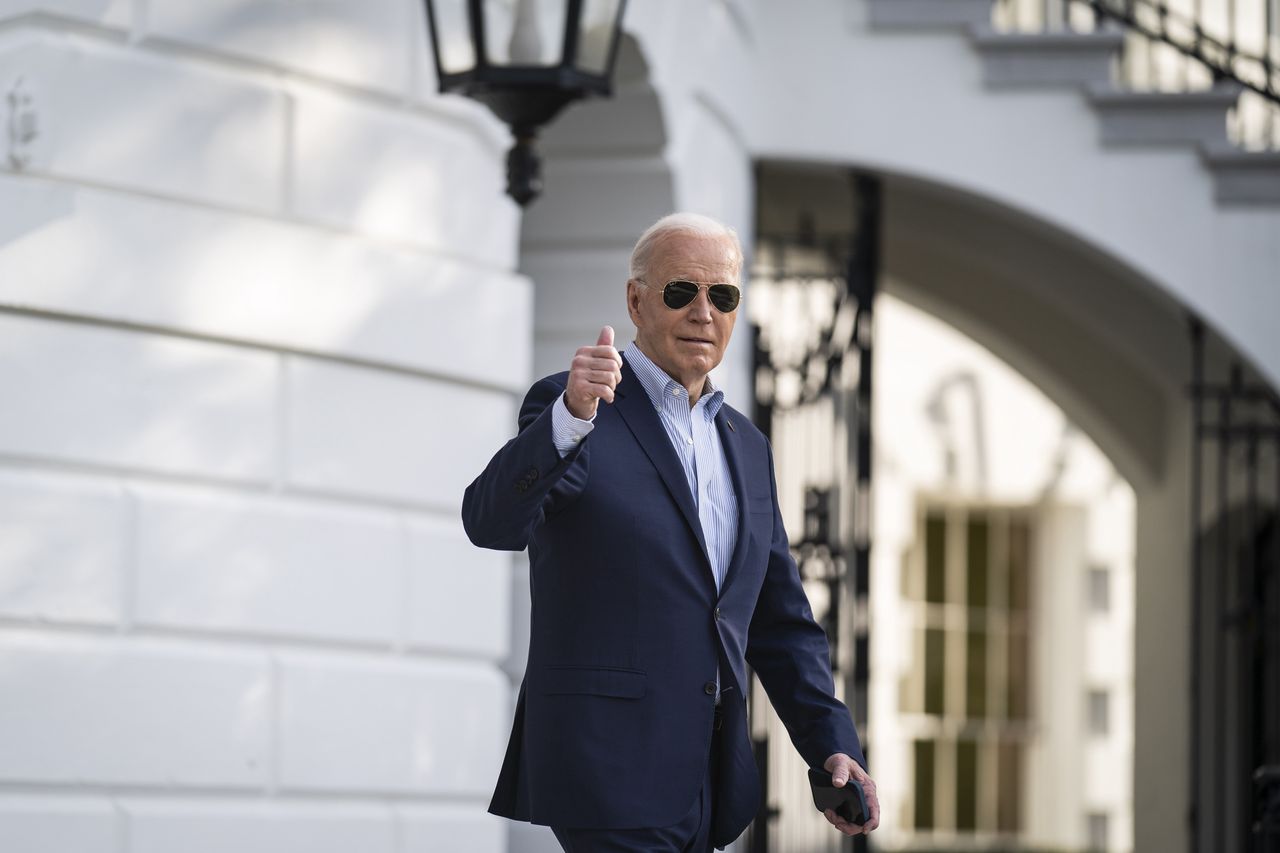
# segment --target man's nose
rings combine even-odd
[[[694,300],[689,307],[689,318],[695,322],[702,323],[707,323],[711,322],[712,316],[712,307],[709,298],[709,291],[705,288],[700,288],[698,293]]]

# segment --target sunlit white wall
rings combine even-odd
[[[0,0],[0,307],[0,847],[5,853],[185,851],[505,851],[503,822],[484,814],[507,735],[510,683],[498,666],[509,650],[509,558],[469,547],[458,521],[462,489],[509,433],[530,372],[532,298],[528,280],[515,273],[518,214],[501,190],[507,133],[479,108],[436,96],[420,2],[288,2],[284,0]]]

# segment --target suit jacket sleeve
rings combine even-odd
[[[819,769],[830,755],[843,751],[865,768],[866,763],[848,708],[835,697],[827,636],[814,619],[791,552],[778,505],[771,449],[768,460],[774,509],[773,533],[766,573],[749,628],[745,659],[753,667],[798,752],[811,767]]]
[[[465,490],[462,508],[463,525],[469,538],[476,546],[500,550],[520,551],[526,547],[535,527],[580,493],[586,481],[589,435],[562,459],[554,443],[552,424],[553,403],[565,389],[565,373],[539,380],[527,393],[518,416],[519,433],[496,453],[483,471]]]

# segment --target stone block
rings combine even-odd
[[[1238,99],[1241,89],[1238,84],[1224,85],[1209,90],[1193,92],[1136,92],[1117,89],[1109,85],[1092,87],[1089,93],[1090,99],[1101,120],[1102,142],[1111,145],[1195,145],[1227,142],[1227,112]]]
[[[290,485],[327,492],[357,494],[442,507],[460,507],[464,489],[478,475],[491,457],[516,431],[514,403],[510,395],[426,379],[295,357],[288,362],[287,479]]]
[[[496,667],[463,662],[341,660],[314,655],[281,655],[279,784],[290,790],[330,790],[460,796],[489,794],[500,766],[507,733],[509,684]]]
[[[490,814],[481,805],[442,804],[431,806],[403,806],[398,810],[403,842],[402,853],[436,853],[440,851],[466,851],[470,853],[504,853],[507,849],[507,832],[511,823]]]
[[[278,371],[276,356],[216,344],[14,315],[0,316],[0,399],[21,416],[0,419],[0,453],[86,463],[97,465],[234,480],[269,480],[275,451],[275,399]]]
[[[115,28],[128,29],[133,19],[134,3],[130,0],[0,0],[0,21],[29,14],[54,15],[89,22]]]
[[[169,489],[147,488],[138,490],[137,622],[147,625],[390,645],[399,632],[405,561],[404,537],[395,518],[391,513],[323,507],[283,501],[187,494]]]
[[[529,384],[532,286],[524,277],[463,261],[315,229],[34,179],[0,175],[0,303],[144,324],[264,344],[334,354],[454,376],[523,392]],[[465,328],[496,330],[503,342],[502,358],[493,358],[492,341]]]
[[[1201,158],[1213,175],[1216,201],[1221,205],[1242,206],[1273,205],[1280,204],[1280,151],[1244,151],[1228,144],[1204,145],[1201,150]]]
[[[899,28],[920,29],[950,28],[991,22],[992,4],[989,0],[869,0],[869,22],[874,28],[887,29]]]
[[[249,802],[207,802],[125,799],[121,806],[128,824],[129,853],[228,853],[283,853],[293,851],[312,853],[397,853],[392,816],[388,808],[374,804]]]
[[[441,120],[442,116],[395,110],[327,92],[299,90],[296,95],[293,140],[294,189],[291,206],[297,215],[344,229],[472,261],[490,269],[509,270],[515,267],[520,224],[518,208],[505,194],[505,150],[494,142],[493,133],[466,119]]]
[[[1009,33],[995,31],[989,24],[971,26],[971,40],[982,56],[985,80],[990,87],[1058,86],[1085,87],[1110,82],[1112,61],[1122,48],[1125,39],[1121,32],[1109,29],[1092,32]]]
[[[416,521],[410,525],[410,602],[409,641],[414,647],[481,655],[495,661],[503,659],[509,650],[511,627],[511,554],[476,548],[467,539],[458,523]]]
[[[238,78],[97,42],[91,43],[46,32],[21,33],[5,42],[0,51],[0,88],[7,92],[20,80],[36,134],[24,150],[24,170],[71,180],[192,199],[218,205],[264,212],[278,211],[282,199],[286,122],[285,95]]]
[[[0,782],[72,785],[107,784],[259,788],[267,782],[269,715],[269,679],[264,657],[228,651],[189,651],[141,641],[112,638],[58,638],[11,630],[0,637],[0,753]]]
[[[365,0],[355,3],[344,0],[202,0],[196,4],[186,0],[148,0],[147,31],[150,36],[182,42],[335,81],[395,93],[403,93],[409,83],[412,31],[414,4],[403,0]]]
[[[19,618],[105,625],[118,623],[121,615],[122,579],[129,546],[127,505],[122,489],[87,478],[14,473],[0,477],[0,614]]]
[[[0,848],[7,853],[113,853],[119,853],[117,815],[111,803],[106,798],[48,796],[8,794],[0,797]]]

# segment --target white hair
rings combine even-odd
[[[734,264],[740,274],[744,257],[739,238],[735,230],[710,217],[700,214],[685,212],[678,212],[664,216],[644,231],[636,243],[630,257],[630,278],[643,280],[648,270],[652,255],[658,244],[668,237],[677,234],[685,234],[713,238],[725,238],[731,243],[734,255]]]

